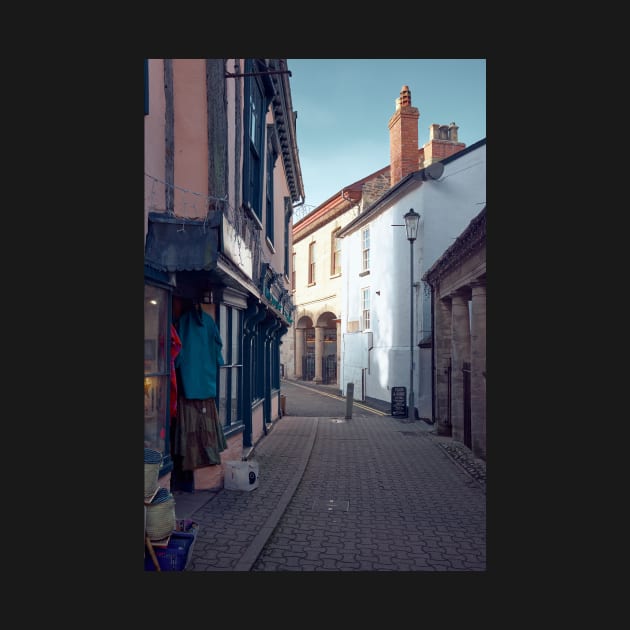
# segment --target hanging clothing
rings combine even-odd
[[[172,323],[170,328],[171,340],[171,350],[170,373],[170,415],[171,419],[175,418],[177,414],[177,379],[175,361],[180,352],[182,347],[182,343],[176,329]]]
[[[183,396],[187,399],[194,399],[205,400],[209,398],[215,398],[217,394],[216,388],[218,367],[224,364],[222,353],[222,342],[218,328],[213,318],[202,310],[193,309],[183,314],[177,323],[177,329],[182,345],[182,349],[175,361],[175,365],[180,371],[180,378],[183,391]]]
[[[227,444],[219,418],[214,398],[203,400],[191,400],[180,397],[178,405],[178,417],[175,432],[175,453],[182,457],[181,467],[183,471],[189,471],[201,467],[212,465],[221,464],[220,453],[227,449]]]

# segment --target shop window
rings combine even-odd
[[[160,451],[163,455],[162,472],[171,465],[169,437],[170,416],[169,409],[170,383],[170,301],[170,291],[146,282],[144,296],[144,447]]]
[[[220,366],[219,377],[219,418],[226,430],[242,424],[240,407],[239,402],[241,397],[242,373],[242,311],[222,303],[219,309],[219,326],[222,342],[224,365]]]

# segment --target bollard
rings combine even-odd
[[[354,383],[347,383],[346,406],[346,412],[345,419],[352,419],[353,396],[354,388]]]

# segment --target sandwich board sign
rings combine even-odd
[[[406,400],[407,400],[406,393],[406,387],[402,386],[393,386],[391,390],[391,415],[395,417],[406,417],[408,416]]]

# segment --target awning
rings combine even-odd
[[[161,271],[173,272],[178,271],[209,271],[216,268],[219,250],[219,233],[221,217],[219,212],[212,212],[207,219],[193,219],[160,212],[150,212],[148,216],[148,229],[145,250],[145,263],[150,266]]]

